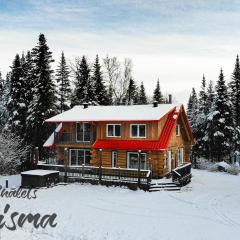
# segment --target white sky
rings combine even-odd
[[[237,1],[232,1],[230,6],[228,1],[186,1],[164,1],[129,1],[117,1],[113,0],[107,1],[86,1],[82,0],[60,1],[30,1],[8,1],[0,0],[0,68],[4,75],[9,69],[15,54],[32,48],[36,43],[40,31],[46,35],[50,48],[53,52],[54,59],[58,61],[62,49],[68,60],[73,60],[75,57],[85,55],[92,61],[97,53],[102,58],[109,54],[109,56],[117,56],[121,59],[125,58],[131,58],[133,62],[133,75],[135,80],[139,82],[143,81],[148,94],[151,95],[159,77],[162,92],[171,92],[178,101],[185,103],[188,98],[192,87],[198,88],[204,72],[206,79],[216,81],[221,67],[223,68],[226,79],[229,79],[234,67],[235,58],[240,48],[240,30],[239,5]]]

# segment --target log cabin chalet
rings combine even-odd
[[[57,127],[55,131],[44,144],[44,147],[51,147],[55,149],[57,164],[63,165],[67,163],[70,166],[78,166],[83,164],[93,166],[100,166],[112,168],[138,169],[139,165],[143,169],[151,169],[153,178],[162,177],[170,173],[172,169],[190,162],[190,158],[193,141],[194,141],[192,133],[183,105],[177,106],[173,104],[159,104],[155,103],[146,105],[108,106],[89,106],[86,104],[71,109],[46,120],[47,123],[56,123]],[[65,156],[67,151],[67,159]]]

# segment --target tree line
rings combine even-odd
[[[28,159],[32,158],[35,146],[39,148],[41,158],[47,157],[48,153],[43,150],[42,146],[53,130],[53,126],[43,123],[46,119],[80,104],[87,102],[96,105],[146,104],[152,101],[156,101],[160,103],[168,102],[161,92],[159,80],[158,80],[152,98],[147,96],[143,82],[139,84],[132,78],[132,61],[126,58],[122,64],[116,57],[105,56],[102,65],[97,54],[93,64],[89,62],[86,56],[76,58],[74,62],[68,64],[63,51],[62,53],[55,72],[52,67],[53,57],[44,34],[40,34],[37,45],[25,53],[15,55],[11,68],[4,79],[0,74],[0,130],[6,132],[13,134],[21,141],[20,146],[28,146],[30,150]]]
[[[197,164],[198,159],[203,158],[213,161],[224,161],[232,162],[239,160],[240,154],[240,72],[239,57],[237,56],[233,73],[232,74],[231,79],[227,84],[222,68],[215,86],[213,81],[206,82],[205,76],[203,76],[200,92],[198,94],[193,87],[189,99],[187,109],[188,118],[194,134],[196,141],[195,145],[193,147],[193,162]]]

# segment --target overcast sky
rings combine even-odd
[[[206,79],[216,81],[221,67],[223,68],[226,78],[229,79],[233,70],[235,58],[240,51],[240,1],[208,0],[154,0],[64,0],[0,0],[0,70],[5,74],[9,69],[15,54],[30,49],[36,44],[39,33],[45,33],[55,60],[59,59],[62,49],[68,60],[73,60],[75,57],[85,55],[92,61],[97,53],[102,58],[109,54],[109,56],[117,56],[121,59],[130,57],[133,61],[133,75],[135,80],[139,82],[143,81],[148,94],[152,93],[158,78],[163,92],[172,92],[180,102],[185,102],[192,87],[198,88],[204,72]]]

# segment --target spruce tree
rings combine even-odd
[[[100,66],[98,55],[96,55],[95,64],[94,62],[93,68],[93,72],[92,81],[94,84],[95,97],[95,101],[100,105],[109,105],[110,103],[105,85],[104,84],[103,78],[101,70],[101,64]]]
[[[163,103],[164,102],[162,93],[161,92],[159,80],[157,81],[157,85],[154,91],[153,98],[153,100],[158,102],[159,103]]]
[[[134,80],[131,78],[130,78],[128,87],[126,97],[126,103],[129,105],[133,104],[137,104],[139,102],[139,98],[138,89],[136,85]]]
[[[93,81],[90,80],[90,69],[86,59],[84,55],[80,63],[77,63],[77,69],[75,73],[76,75],[75,83],[75,87],[71,102],[71,106],[78,105],[80,105],[86,102],[95,102],[96,98],[95,97],[94,85]]]
[[[44,158],[44,152],[42,147],[44,142],[49,136],[53,129],[48,124],[44,124],[44,121],[48,118],[52,116],[56,113],[56,87],[53,80],[53,71],[51,68],[51,64],[54,60],[52,58],[52,52],[50,51],[44,34],[39,34],[39,41],[36,47],[34,47],[31,53],[34,65],[34,73],[32,81],[34,81],[35,88],[33,90],[33,99],[29,107],[28,112],[28,124],[31,128],[31,133],[32,143],[33,147],[39,147],[40,153],[40,157]]]
[[[226,159],[229,160],[231,155],[232,147],[232,142],[234,131],[230,103],[226,85],[222,69],[221,69],[218,82],[216,88],[216,95],[214,104],[213,109],[212,116],[213,144],[211,153],[214,158],[218,161]]]
[[[3,124],[3,119],[2,115],[3,117],[4,107],[4,80],[3,80],[1,72],[0,73],[0,129]]]
[[[66,62],[65,55],[64,57],[64,52],[62,52],[60,61],[58,67],[56,71],[56,80],[59,85],[59,88],[58,93],[60,106],[58,110],[58,112],[62,112],[68,110],[70,107],[70,100],[71,92],[69,76],[70,74],[69,68]]]
[[[206,154],[206,148],[207,150],[206,141],[206,123],[208,108],[207,104],[207,100],[206,83],[205,76],[203,75],[202,83],[201,85],[201,89],[199,93],[198,106],[198,111],[196,116],[195,114],[195,121],[194,132],[196,140],[195,146],[194,147],[196,153],[197,151],[197,155],[200,156],[207,157]]]
[[[196,115],[195,117],[196,112],[198,109],[198,100],[197,95],[195,89],[196,88],[192,88],[192,91],[190,95],[187,107],[187,113],[189,122],[192,128],[194,128],[195,124],[195,121],[196,117],[195,119]]]
[[[213,117],[215,114],[215,107],[214,105],[215,93],[212,80],[210,81],[208,85],[207,92],[207,108],[205,124],[205,133],[203,139],[205,142],[205,152],[204,156],[208,159],[212,161],[213,161],[212,150],[213,144],[214,144],[213,140],[213,136],[214,132],[213,129],[214,120],[213,122]]]
[[[143,82],[141,82],[139,93],[139,102],[137,103],[142,104],[147,104],[148,102],[147,101],[147,97],[145,92],[145,88]]]
[[[26,119],[25,113],[26,111],[26,105],[24,100],[25,98],[25,84],[23,76],[23,69],[19,55],[17,54],[13,62],[10,81],[10,87],[9,98],[7,104],[8,120],[6,128],[15,134],[22,139],[23,138],[25,133]]]
[[[238,54],[236,58],[235,67],[232,75],[232,79],[229,85],[230,85],[230,98],[232,106],[232,110],[234,125],[235,132],[234,133],[234,153],[235,157],[240,155],[240,69],[239,58]]]

